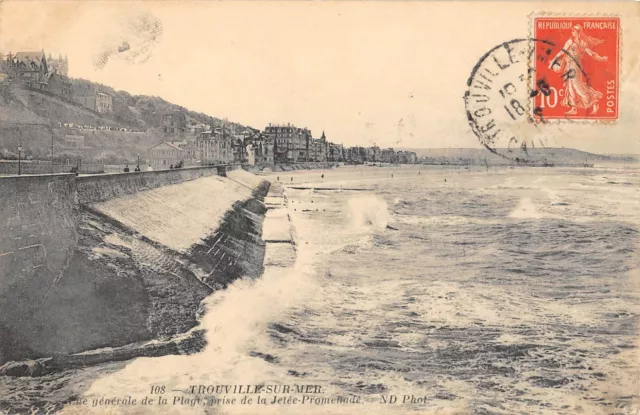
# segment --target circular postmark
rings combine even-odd
[[[111,18],[109,29],[104,35],[99,49],[94,57],[94,67],[99,70],[103,69],[111,59],[118,59],[133,64],[145,63],[153,54],[153,50],[161,40],[163,36],[163,22],[148,11],[134,9],[123,16],[118,15]]]
[[[569,71],[557,70],[559,56],[573,57],[568,52],[548,40],[524,38],[511,40],[498,45],[483,55],[473,69],[467,83],[467,89],[464,96],[467,119],[472,130],[484,147],[493,153],[519,163],[534,163],[543,160],[544,154],[535,149],[549,146],[549,134],[539,127],[545,124],[544,102],[551,94],[550,83],[561,84],[577,76],[575,69]],[[537,71],[535,67],[548,69]],[[578,74],[586,79],[586,73]],[[580,65],[574,65],[581,72]]]

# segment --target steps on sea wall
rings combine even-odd
[[[284,206],[286,202],[284,198],[284,188],[281,182],[276,182],[271,184],[269,191],[264,199],[265,205],[268,209],[278,208]]]
[[[279,242],[288,243],[293,243],[291,232],[291,226],[289,216],[287,210],[284,208],[280,208],[276,209],[271,209],[266,212],[263,228],[263,233],[262,237],[265,242],[270,243],[270,242],[275,243]]]
[[[296,253],[294,245],[289,243],[267,243],[265,251],[264,266],[265,268],[272,267],[288,268],[294,265],[296,257]]]
[[[295,238],[295,234],[291,220],[288,211],[284,187],[282,183],[276,182],[271,185],[269,192],[265,198],[265,206],[268,210],[265,216],[263,228],[263,239],[266,243],[264,265],[266,267],[291,267],[295,262],[296,257]]]

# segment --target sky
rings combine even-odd
[[[347,145],[416,148],[480,147],[467,121],[463,97],[471,70],[485,52],[505,41],[529,36],[529,14],[541,11],[570,14],[616,14],[621,16],[622,40],[620,87],[620,119],[614,124],[564,124],[545,126],[542,132],[552,147],[570,147],[600,153],[640,153],[640,121],[636,120],[640,103],[640,74],[638,53],[640,42],[640,5],[632,3],[598,3],[372,2],[289,2],[165,1],[127,2],[25,1],[11,0],[0,3],[0,53],[42,49],[68,55],[70,76],[88,79],[134,94],[156,95],[187,108],[261,129],[270,123],[288,123],[311,129],[316,138],[324,131],[330,141]]]

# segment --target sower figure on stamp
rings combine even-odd
[[[564,86],[564,96],[562,100],[562,105],[571,108],[566,114],[572,115],[577,113],[578,108],[584,109],[591,108],[591,114],[596,114],[598,110],[598,100],[603,97],[602,92],[597,91],[590,86],[585,79],[581,64],[586,54],[599,61],[604,62],[608,59],[606,56],[601,56],[594,52],[591,48],[604,42],[605,41],[586,35],[581,25],[575,25],[572,30],[572,37],[567,40],[563,48],[551,62],[549,68],[554,71],[568,74]]]

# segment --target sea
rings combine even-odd
[[[640,169],[621,165],[590,168],[394,167],[383,168],[366,166],[267,174],[264,178],[285,184],[286,207],[295,238],[296,262],[291,268],[269,267],[260,279],[242,279],[206,299],[201,326],[207,330],[206,350],[193,355],[138,358],[96,379],[86,379],[81,396],[85,404],[69,403],[61,413],[280,414],[633,414],[640,408],[640,374],[638,336],[640,305],[640,263],[638,256],[640,213]],[[135,397],[137,405],[98,403],[99,399]]]

